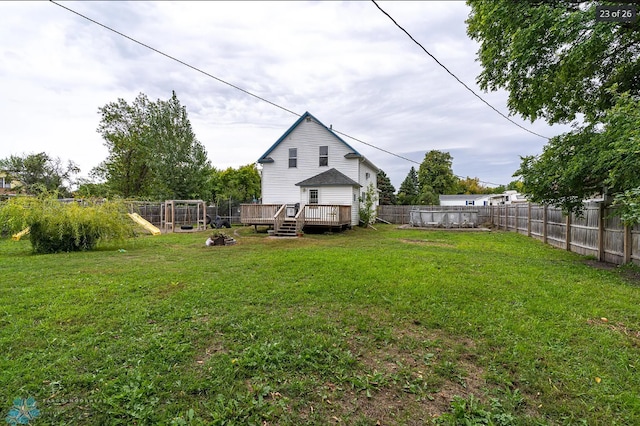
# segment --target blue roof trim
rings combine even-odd
[[[309,117],[319,124],[324,128],[331,134],[344,144],[357,155],[362,156],[357,151],[341,138],[328,128],[321,122],[315,117],[307,111],[301,116],[299,118],[281,137],[262,155],[258,161],[258,163],[264,163],[268,155],[284,140],[285,140],[294,129],[307,118]]]

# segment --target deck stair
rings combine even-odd
[[[285,219],[279,228],[275,230],[275,235],[282,237],[293,237],[297,236],[296,229],[296,220],[293,218],[289,219]]]

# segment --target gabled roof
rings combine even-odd
[[[328,170],[317,175],[297,183],[294,185],[303,187],[308,186],[356,186],[361,187],[361,185],[334,168]]]
[[[263,155],[259,158],[258,163],[269,163],[274,161],[269,155],[281,142],[287,138],[292,131],[306,119],[309,118],[318,124],[323,127],[332,135],[341,142],[351,151],[348,155],[353,156],[348,158],[358,158],[363,156],[330,129],[328,128],[316,118],[308,112],[305,112]]]

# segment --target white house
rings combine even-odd
[[[0,195],[15,194],[16,192],[15,188],[20,185],[20,183],[10,178],[10,176],[5,172],[0,170]]]
[[[441,206],[485,206],[490,205],[490,195],[484,194],[463,194],[459,195],[439,195],[439,201]]]
[[[273,224],[277,234],[286,220],[290,226],[295,218],[297,230],[307,226],[353,226],[359,223],[360,200],[364,197],[370,185],[377,193],[377,184],[376,177],[379,169],[356,150],[307,111],[257,160],[262,167],[262,205],[244,205],[241,211],[241,221],[247,224]],[[272,223],[266,221],[271,218]]]

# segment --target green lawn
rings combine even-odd
[[[583,258],[513,233],[424,232],[381,225],[377,231],[357,229],[334,235],[310,235],[290,240],[272,239],[249,228],[236,228],[238,244],[225,247],[204,247],[208,233],[151,236],[92,252],[32,256],[29,241],[0,240],[0,415],[6,416],[15,398],[34,396],[42,413],[32,424],[239,424],[273,425],[328,424],[371,425],[443,423],[448,424],[561,424],[618,425],[640,424],[640,285],[627,277],[636,271],[625,268],[594,268]]]

